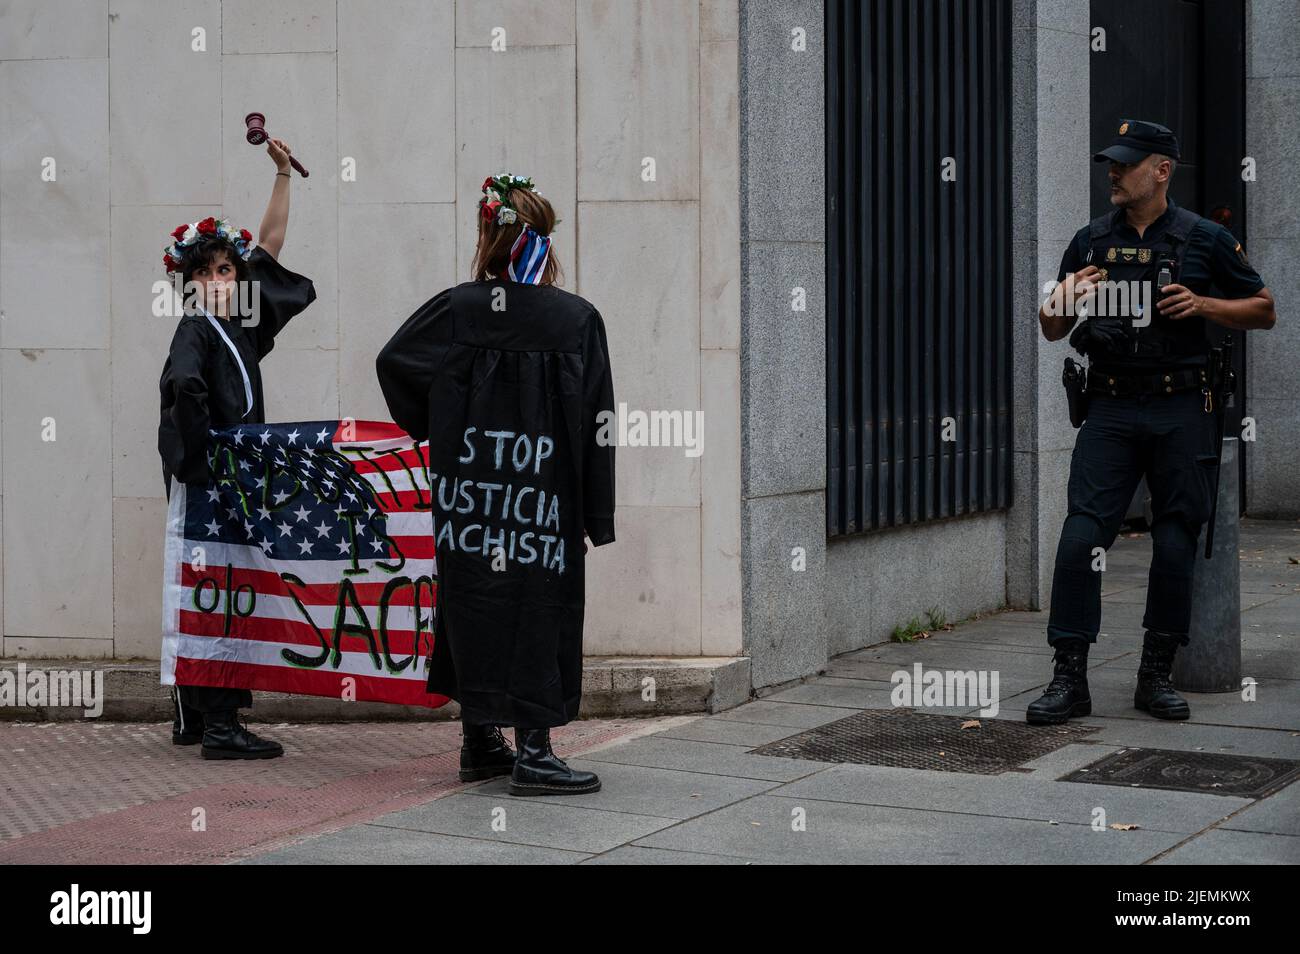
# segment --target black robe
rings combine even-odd
[[[178,323],[160,379],[161,409],[158,444],[167,496],[173,474],[183,483],[207,484],[209,477],[206,449],[209,428],[266,421],[259,363],[274,347],[274,339],[289,321],[317,297],[312,281],[285,268],[260,247],[254,249],[248,261],[250,279],[259,282],[258,324],[245,327],[239,319],[215,319],[240,354],[251,385],[252,406],[249,410],[239,365],[217,329],[204,314],[186,315]]]
[[[588,301],[555,287],[492,280],[464,283],[434,296],[411,316],[378,355],[376,372],[394,421],[418,440],[429,439],[429,493],[438,569],[437,608],[428,689],[459,701],[467,722],[535,728],[561,726],[576,717],[581,699],[585,532],[596,547],[614,541],[614,441],[597,442],[597,414],[614,410],[612,380],[603,319]]]

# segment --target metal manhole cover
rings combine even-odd
[[[1017,721],[980,718],[978,727],[960,728],[970,718],[917,712],[908,708],[864,711],[749,751],[753,754],[828,762],[864,764],[993,775],[1002,773],[1096,732],[1098,727],[1069,723],[1056,726],[1033,726]]]
[[[1300,761],[1218,753],[1132,748],[1109,755],[1060,779],[1065,781],[1236,796],[1250,798],[1262,798],[1300,778]]]

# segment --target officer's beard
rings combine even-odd
[[[1126,209],[1141,205],[1154,197],[1156,190],[1156,182],[1152,176],[1139,183],[1134,183],[1126,187],[1115,185],[1124,191],[1112,193],[1111,200],[1112,204],[1121,208]]]

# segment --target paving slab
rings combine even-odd
[[[751,755],[735,746],[681,739],[648,736],[634,740],[625,745],[611,746],[589,756],[589,761],[617,763],[758,780],[785,782],[826,769],[829,763],[786,758]]]
[[[840,764],[818,774],[774,789],[770,794],[783,797],[843,802],[1005,818],[1091,825],[1097,808],[1105,810],[1105,823],[1139,824],[1143,829],[1187,834],[1198,832],[1252,803],[1238,797],[1071,783],[1013,773],[983,776],[890,767]]]
[[[405,865],[524,864],[575,864],[592,856],[588,853],[539,847],[471,837],[462,837],[366,824],[328,834],[244,860],[240,864],[272,865],[285,864],[390,864]]]
[[[634,845],[694,851],[703,845],[723,854],[786,863],[833,864],[1137,864],[1168,849],[1186,836],[1180,834],[1150,830],[1096,832],[1087,824],[1056,824],[988,816],[763,795],[638,839]],[[806,811],[806,831],[795,830],[795,811]]]
[[[595,772],[600,776],[602,787],[600,791],[588,794],[533,796],[526,798],[529,803],[581,807],[677,819],[690,818],[775,788],[780,782],[707,774],[583,759],[570,759],[567,763],[575,768]],[[465,794],[494,800],[497,804],[508,805],[521,800],[508,794],[508,779],[498,778],[468,789]]]
[[[1124,745],[1099,743],[1090,740],[1086,742],[1071,743],[1031,761],[1024,763],[1021,767],[1029,777],[1044,779],[1057,780],[1070,773],[1126,748]]]
[[[1083,722],[1098,728],[1089,740],[1102,744],[1186,751],[1197,751],[1292,759],[1300,759],[1300,735],[1284,731],[1205,724],[1100,717],[1095,712]],[[1016,718],[1016,713],[1012,713],[1004,717]]]
[[[1263,833],[1282,834],[1300,837],[1300,783],[1293,782],[1284,789],[1256,802],[1220,825],[1219,828]]]
[[[740,721],[763,725],[786,726],[798,729],[812,728],[853,714],[860,710],[843,707],[822,707],[793,703],[758,700],[715,715],[711,719]]]
[[[370,824],[378,827],[458,836],[527,846],[562,849],[590,854],[607,850],[674,823],[675,819],[622,812],[611,812],[534,798],[518,798],[503,794],[498,798],[464,794],[456,794],[383,816]]]
[[[741,746],[748,749],[789,737],[805,730],[797,727],[781,725],[772,725],[717,718],[702,718],[691,723],[653,734],[658,736]]]
[[[1300,837],[1237,831],[1218,828],[1200,835],[1154,862],[1158,865],[1300,865]]]
[[[773,862],[717,854],[626,845],[590,858],[580,863],[587,865],[739,865],[773,864]]]

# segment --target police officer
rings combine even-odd
[[[1029,724],[1055,724],[1092,712],[1086,677],[1088,649],[1100,630],[1101,573],[1097,555],[1111,546],[1140,479],[1145,475],[1152,500],[1152,558],[1143,628],[1145,632],[1134,705],[1160,719],[1188,719],[1189,705],[1173,689],[1170,674],[1176,649],[1188,643],[1192,575],[1200,527],[1209,518],[1219,454],[1206,322],[1239,330],[1271,328],[1275,321],[1273,299],[1237,241],[1225,228],[1176,205],[1166,194],[1180,156],[1176,137],[1167,127],[1151,122],[1124,120],[1112,144],[1092,158],[1108,162],[1112,210],[1078,232],[1062,257],[1057,286],[1038,313],[1042,331],[1049,342],[1065,337],[1078,322],[1081,304],[1087,313],[1069,341],[1089,359],[1087,379],[1088,412],[1074,447],[1068,486],[1068,510],[1056,556],[1047,639],[1054,649],[1054,676],[1043,695],[1027,708]],[[1209,297],[1212,286],[1225,297]]]

